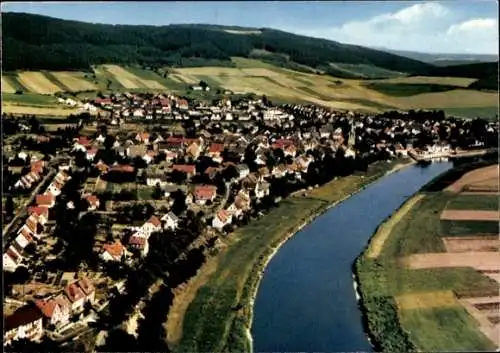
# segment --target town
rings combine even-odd
[[[108,332],[120,327],[145,340],[162,338],[161,327],[168,313],[168,298],[197,271],[207,257],[217,251],[221,238],[230,237],[233,231],[260,217],[291,194],[315,188],[333,179],[364,172],[374,163],[453,157],[457,155],[497,148],[498,122],[447,118],[439,111],[388,112],[376,115],[335,111],[312,105],[285,104],[275,105],[264,96],[229,96],[219,101],[188,100],[171,94],[116,93],[80,102],[61,98],[61,104],[81,105],[82,113],[68,118],[68,124],[51,126],[34,116],[15,117],[4,115],[3,211],[5,343],[15,349],[17,343],[28,341],[65,345],[83,344],[103,346]],[[165,301],[154,308],[145,305],[160,290],[165,290]],[[88,350],[87,345],[76,350]]]

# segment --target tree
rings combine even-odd
[[[8,217],[14,216],[13,215],[15,206],[14,205],[13,199],[12,195],[8,195],[6,199],[5,208],[5,212]]]
[[[152,196],[153,199],[157,200],[161,199],[164,193],[163,192],[159,184],[160,183],[157,183],[153,191]]]

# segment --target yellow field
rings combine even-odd
[[[20,83],[31,91],[36,93],[45,94],[51,94],[62,91],[62,89],[56,85],[51,82],[43,73],[39,72],[25,71],[27,72],[22,72],[18,74],[19,79]]]
[[[466,87],[477,79],[471,78],[447,77],[441,77],[419,76],[415,76],[413,77],[402,77],[387,79],[374,80],[371,82],[396,83],[421,84],[435,84],[450,85],[457,86]]]
[[[113,75],[120,84],[126,88],[131,89],[139,88],[160,89],[166,89],[163,85],[158,82],[151,80],[144,80],[121,67],[116,65],[103,65],[106,70]]]
[[[2,111],[6,113],[19,114],[41,115],[56,116],[69,116],[70,114],[74,114],[78,112],[78,109],[69,108],[63,107],[37,107],[33,106],[17,105],[6,103],[2,103]]]
[[[6,78],[2,77],[1,80],[1,91],[7,93],[15,93],[15,91],[16,91],[14,87],[12,87]]]
[[[397,305],[400,310],[434,308],[439,308],[455,306],[459,306],[460,304],[454,295],[452,291],[446,290],[441,291],[423,292],[418,292],[408,293],[401,295],[395,297]]]
[[[79,72],[50,72],[67,87],[73,91],[97,90],[98,88],[93,84],[85,79],[83,74]]]

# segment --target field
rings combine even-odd
[[[78,72],[50,72],[54,77],[72,92],[92,90],[96,90],[99,88],[91,82],[84,76],[88,75]]]
[[[324,210],[328,204],[341,200],[367,183],[383,175],[395,165],[381,162],[369,170],[367,179],[360,176],[338,179],[303,195],[290,197],[282,201],[279,207],[273,209],[263,217],[236,231],[226,238],[222,238],[224,245],[215,258],[215,263],[211,262],[203,267],[187,291],[186,300],[193,300],[190,304],[178,303],[170,310],[176,314],[177,320],[169,320],[168,325],[176,331],[170,337],[174,351],[249,351],[247,329],[250,324],[252,296],[267,258],[282,241],[292,234],[315,214]],[[183,322],[181,332],[177,319]]]
[[[18,74],[19,80],[21,84],[27,88],[32,92],[43,94],[53,94],[59,92],[63,90],[48,79],[43,73],[39,72],[35,72],[25,71],[27,72],[22,72]]]
[[[482,116],[493,120],[498,110],[497,93],[466,89],[473,79],[448,77],[397,77],[401,74],[365,65],[332,64],[335,70],[354,73],[368,79],[345,79],[305,72],[281,68],[259,60],[234,57],[232,61],[235,67],[209,67],[165,68],[159,71],[161,75],[148,69],[135,66],[103,65],[93,66],[93,73],[77,72],[7,72],[2,77],[2,93],[13,93],[17,90],[42,94],[53,94],[57,92],[68,92],[80,94],[91,91],[94,95],[98,91],[172,91],[186,94],[187,85],[196,85],[202,80],[208,83],[214,90],[220,87],[236,93],[254,93],[260,95],[264,94],[276,102],[304,102],[313,103],[336,109],[370,112],[380,112],[393,109],[401,110],[414,109],[443,109],[447,114],[468,117]],[[395,76],[387,79],[369,79],[378,76]],[[190,92],[191,97],[200,96]],[[161,77],[167,71],[167,77]]]
[[[491,350],[500,345],[498,337],[498,316],[491,313],[490,307],[498,304],[499,279],[500,261],[498,230],[498,221],[485,221],[479,216],[467,221],[457,220],[444,220],[451,215],[456,218],[462,211],[468,213],[467,219],[491,211],[498,220],[498,202],[493,195],[463,195],[459,192],[466,186],[482,182],[497,171],[498,164],[466,173],[444,191],[424,192],[417,194],[421,201],[411,199],[396,213],[379,227],[367,249],[357,261],[356,267],[369,328],[376,343],[383,347],[396,346],[404,350],[416,349],[422,351]],[[381,322],[398,321],[401,329],[377,324]],[[468,305],[468,301],[482,302],[488,299],[488,305]],[[391,300],[396,304],[397,314],[390,305]],[[377,300],[387,304],[377,304]]]

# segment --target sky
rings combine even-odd
[[[2,12],[24,12],[95,23],[145,25],[163,25],[179,23],[195,23],[274,28],[298,34],[339,41],[345,43],[374,47],[434,53],[453,53],[498,54],[498,4],[496,0],[451,0],[447,1],[324,1],[283,1],[165,2],[85,2],[78,3],[50,2],[28,2],[2,3]]]

